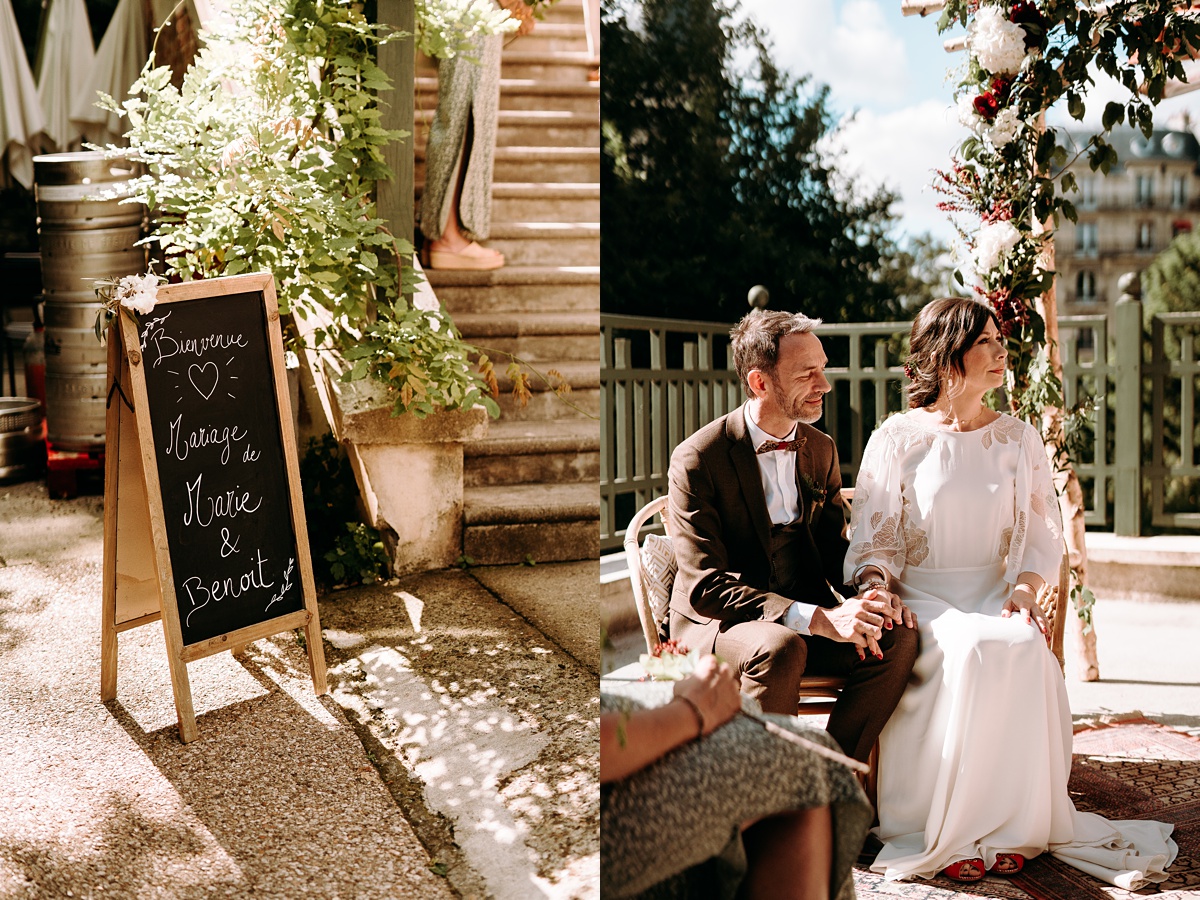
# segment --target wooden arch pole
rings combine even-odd
[[[1081,485],[1073,466],[1069,461],[1061,471],[1054,467],[1054,460],[1058,453],[1063,435],[1063,409],[1056,407],[1048,407],[1042,412],[1047,453],[1056,476],[1056,486],[1074,584],[1086,585],[1088,565],[1085,537],[1085,510]],[[1045,338],[1051,369],[1062,384],[1063,370],[1060,350],[1055,283],[1053,279],[1047,291],[1036,299],[1035,306],[1045,325]],[[1083,681],[1096,681],[1100,678],[1094,625],[1085,633],[1082,619],[1077,614],[1068,618],[1079,652],[1077,662],[1079,678]],[[1033,232],[1045,238],[1042,254],[1042,266],[1045,271],[1055,272],[1055,245],[1052,222],[1034,220]],[[1040,134],[1045,128],[1045,112],[1039,116],[1037,126]],[[1058,598],[1060,609],[1068,608],[1069,598]]]

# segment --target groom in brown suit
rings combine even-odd
[[[872,568],[862,586],[844,584],[843,565],[848,546],[836,446],[831,438],[810,425],[821,417],[824,396],[831,388],[823,373],[827,360],[813,328],[820,321],[784,312],[753,311],[731,332],[735,368],[751,400],[701,429],[674,450],[668,479],[673,548],[679,564],[670,602],[669,635],[690,648],[717,654],[740,672],[742,691],[757,698],[765,711],[796,715],[800,677],[806,673],[849,678],[829,719],[828,730],[847,753],[864,762],[902,694],[919,648],[914,618]]]

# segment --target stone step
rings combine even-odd
[[[600,223],[574,223],[528,222],[508,223],[493,221],[487,245],[504,254],[507,263],[514,265],[567,265],[571,266],[600,265]]]
[[[460,314],[558,311],[599,310],[600,266],[565,267],[561,266],[544,266],[534,267],[506,266],[495,271],[426,270],[425,275],[436,294],[455,318]]]
[[[520,181],[535,173],[546,182],[561,183],[599,182],[600,147],[555,147],[497,146],[494,155],[493,180],[497,182],[511,182]],[[415,163],[414,180],[424,183],[425,175],[425,152],[422,146],[415,149]]]
[[[587,52],[587,38],[581,19],[577,22],[557,22],[542,20],[536,22],[531,32],[511,40],[505,44],[504,51],[533,52],[558,51]]]
[[[585,420],[589,418],[598,418],[600,405],[600,388],[575,388],[563,398],[548,390],[532,391],[532,395],[523,406],[511,393],[510,389],[502,389],[497,401],[503,419],[515,421],[570,420]],[[556,367],[561,369],[565,363]]]
[[[597,558],[599,549],[599,491],[596,483],[584,484],[483,486],[464,488],[464,554],[478,564],[497,564],[521,562],[528,558],[534,561],[553,561]]]
[[[594,112],[576,112],[568,110],[500,110],[497,119],[497,146],[599,146],[600,117]],[[415,111],[416,137],[414,147],[423,149],[427,144],[428,131],[435,114],[433,108]]]
[[[516,52],[505,49],[501,59],[501,77],[513,79],[532,79],[566,83],[587,83],[590,71],[599,65],[599,58],[585,52],[581,53],[565,51],[537,52]]]
[[[494,313],[453,314],[453,319],[465,339],[487,352],[499,366],[504,357],[497,354],[510,354],[530,362],[539,364],[554,360],[589,361],[599,362],[599,321],[598,312],[576,312],[498,314]]]
[[[495,221],[600,222],[600,187],[598,183],[508,183],[494,184],[492,194],[493,205],[492,214]]]
[[[492,216],[494,221],[525,222],[598,222],[600,218],[600,188],[598,183],[534,183],[509,182],[492,184]],[[423,182],[415,185],[416,198],[420,198],[423,192]]]
[[[503,110],[560,110],[575,111],[595,114],[599,108],[599,83],[551,82],[533,79],[515,79],[501,78],[499,108]],[[431,75],[419,75],[415,80],[416,106],[419,110],[436,107],[437,89],[437,79]]]
[[[464,447],[464,485],[469,487],[526,484],[597,483],[599,478],[599,423],[594,420],[557,420],[523,422],[499,420],[491,424],[486,439],[467,443]]]
[[[565,24],[578,27],[582,32],[584,17],[583,0],[556,0],[556,2],[542,6],[543,19],[535,25],[535,30],[543,24]]]

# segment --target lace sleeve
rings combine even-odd
[[[892,578],[898,578],[906,563],[906,553],[898,450],[890,429],[880,427],[871,436],[866,447],[856,480],[849,537],[850,546],[845,559],[844,574],[848,584],[859,567],[873,563],[889,573]]]
[[[1049,460],[1043,443],[1035,428],[1027,424],[1021,437],[1021,449],[1016,474],[1013,533],[1008,552],[1005,580],[1014,585],[1022,572],[1034,572],[1047,581],[1056,580],[1063,550],[1063,535],[1061,515]]]

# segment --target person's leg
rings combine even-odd
[[[454,268],[463,263],[465,251],[472,268],[484,269],[501,267],[504,263],[504,256],[494,249],[482,247],[470,240],[462,232],[459,203],[466,174],[466,166],[461,164],[457,168],[456,176],[451,183],[450,195],[447,201],[449,212],[441,236],[429,243],[429,261],[432,268]],[[473,121],[469,121],[460,154],[461,161],[468,158],[473,138]]]
[[[794,716],[797,712],[799,684],[804,673],[808,651],[805,640],[789,628],[774,622],[753,621],[736,624],[718,634],[713,652],[734,667],[740,674],[742,692],[758,700],[764,711]]]
[[[902,696],[918,653],[919,643],[917,630],[899,626],[885,631],[879,643],[883,654],[882,661],[870,656],[860,662],[852,644],[835,642],[821,637],[809,637],[807,670],[812,674],[829,675],[847,678],[847,684],[840,693],[827,725],[827,731],[838,741],[845,753],[865,763],[876,741]]]
[[[832,821],[828,805],[773,816],[760,820],[742,833],[749,868],[739,891],[740,900],[829,900],[833,847]]]

